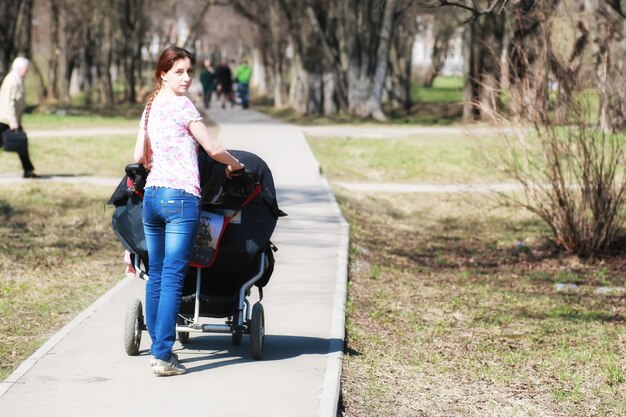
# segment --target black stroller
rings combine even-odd
[[[229,151],[246,166],[245,171],[227,180],[225,173],[225,166],[213,160],[201,149],[198,156],[201,178],[203,213],[194,255],[185,279],[176,330],[179,342],[183,344],[188,343],[192,332],[231,333],[233,344],[240,345],[243,334],[249,334],[253,359],[262,359],[265,328],[264,310],[262,305],[263,288],[268,282],[273,272],[275,247],[270,240],[278,218],[287,215],[278,208],[272,175],[266,163],[256,155],[248,152],[233,150]],[[112,220],[113,229],[118,239],[130,254],[138,276],[143,279],[149,279],[148,256],[141,218],[141,207],[143,191],[147,174],[141,165],[133,164],[126,167],[126,175],[107,204],[116,205]],[[127,355],[136,355],[139,350],[142,332],[146,327],[141,299],[132,299],[126,311],[124,343]],[[219,246],[215,247],[216,239],[207,234],[211,222],[216,219],[225,223],[217,239]],[[225,324],[200,323],[200,317],[225,318]],[[257,287],[260,300],[250,307],[249,297],[253,286]]]

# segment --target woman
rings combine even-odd
[[[0,88],[0,143],[1,143],[2,134],[7,130],[17,131],[22,129],[21,122],[22,116],[26,107],[23,80],[28,72],[29,68],[29,59],[22,57],[18,57],[13,61],[11,70],[4,79]],[[34,167],[29,157],[28,146],[18,152],[24,172],[23,177],[26,178],[40,178],[34,171]]]
[[[146,286],[146,318],[148,331],[152,341],[151,352],[153,356],[151,364],[156,375],[179,375],[186,371],[172,352],[175,336],[176,318],[179,310],[183,284],[188,264],[193,250],[199,218],[201,193],[197,157],[199,143],[213,159],[227,165],[227,177],[232,171],[242,169],[243,165],[211,137],[196,108],[186,95],[192,82],[195,59],[191,53],[180,47],[169,47],[161,53],[155,70],[156,86],[148,101],[142,117],[134,153],[135,161],[143,164],[149,171],[145,188],[142,215],[149,258],[149,279]]]

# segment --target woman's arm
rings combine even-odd
[[[145,133],[143,129],[140,129],[137,138],[134,151],[134,159],[136,163],[143,163],[144,155],[144,147]]]
[[[244,168],[244,165],[235,158],[225,149],[214,140],[210,134],[207,128],[202,121],[194,121],[189,124],[189,130],[198,142],[213,159],[228,166],[230,171],[238,170]]]

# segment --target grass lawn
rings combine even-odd
[[[95,176],[121,178],[124,174],[124,167],[133,160],[133,150],[136,136],[102,136],[92,137],[29,138],[29,151],[31,159],[36,168],[36,172],[41,175],[74,176]],[[0,151],[0,174],[11,172],[21,173],[21,164],[17,154]]]
[[[542,224],[524,212],[508,209],[494,210],[477,197],[433,194],[406,195],[348,193],[337,189],[339,204],[351,227],[347,337],[342,380],[342,392],[344,416],[626,416],[626,305],[624,296],[603,296],[592,293],[595,287],[601,285],[624,285],[624,267],[622,258],[607,259],[601,264],[583,264],[578,260],[553,252],[543,238],[547,233]],[[554,291],[556,282],[573,282],[581,286],[580,293],[568,294]]]
[[[0,243],[0,360],[0,380],[4,378],[53,334],[101,295],[123,278],[122,246],[117,242],[110,225],[113,208],[104,206],[115,187],[63,184],[39,181],[16,185],[0,185],[0,235],[4,237]],[[29,138],[29,151],[37,172],[43,175],[123,177],[125,165],[131,161],[135,136],[63,137],[47,138]],[[134,119],[85,114],[65,116],[32,114],[24,117],[25,130],[49,130],[91,127],[137,125],[138,116]],[[17,154],[0,152],[0,173],[21,173],[21,166]]]
[[[411,91],[411,96],[414,102],[419,103],[461,103],[463,100],[463,94],[464,86],[462,77],[455,77],[451,76],[447,77],[442,76],[435,78],[432,88],[427,88],[413,84]]]
[[[490,144],[498,141],[498,137],[484,138],[479,141],[463,135],[433,135],[417,135],[412,137],[388,139],[316,137],[309,137],[308,142],[317,157],[321,162],[324,174],[330,179],[352,182],[411,182],[434,183],[493,182],[506,180],[502,174],[487,164],[481,156],[481,149]]]
[[[75,114],[50,114],[28,113],[23,116],[22,124],[27,133],[30,130],[54,130],[67,129],[88,128],[93,126],[102,127],[110,127],[108,126],[120,127],[139,128],[139,121],[141,114],[132,117],[120,116],[95,115],[92,113],[85,113],[79,112]]]
[[[345,416],[626,416],[626,293],[605,296],[593,293],[598,286],[625,286],[626,265],[620,255],[606,258],[600,262],[585,263],[556,251],[546,237],[550,235],[544,224],[524,210],[496,206],[487,195],[359,193],[335,189],[343,214],[351,225],[351,235],[345,357],[342,378],[342,410]],[[405,181],[444,182],[472,178],[483,182],[497,177],[494,172],[481,165],[472,145],[460,136],[455,138],[357,139],[315,138],[309,141],[329,181]],[[581,291],[573,294],[556,292],[556,283],[577,283]]]
[[[4,237],[0,242],[0,350],[0,380],[4,379],[17,365],[29,356],[51,336],[97,298],[123,278],[122,248],[114,236],[110,225],[112,208],[105,209],[104,205],[112,192],[111,187],[101,187],[90,185],[61,185],[40,182],[16,185],[0,185],[0,235]]]

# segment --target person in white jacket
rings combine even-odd
[[[0,88],[0,141],[3,133],[7,130],[22,130],[21,119],[26,107],[23,80],[28,72],[29,66],[29,60],[22,57],[18,57],[13,61],[11,70],[5,77]],[[25,149],[18,151],[24,172],[24,178],[40,178],[34,171],[34,167],[29,157],[28,146]]]

